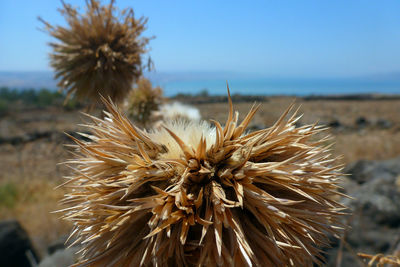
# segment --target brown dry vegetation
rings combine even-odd
[[[64,193],[63,189],[52,189],[63,182],[62,176],[70,173],[66,167],[58,164],[70,157],[63,144],[71,143],[63,133],[83,130],[77,125],[84,120],[84,116],[75,111],[67,112],[60,108],[51,107],[46,109],[37,109],[27,110],[1,117],[0,126],[0,219],[15,218],[19,220],[28,231],[37,249],[43,254],[48,244],[60,236],[69,232],[71,226],[57,218],[61,215],[49,213],[60,208],[57,203]],[[334,155],[344,154],[343,163],[348,163],[360,159],[386,159],[400,155],[400,100],[336,101],[304,101],[299,98],[296,102],[301,105],[300,113],[304,113],[301,124],[311,123],[317,121],[328,123],[337,120],[343,127],[329,130],[334,137],[335,143],[333,150]],[[275,121],[294,99],[289,97],[276,97],[264,102],[253,120],[252,126],[264,127],[272,125]],[[204,119],[215,119],[219,121],[224,121],[227,115],[228,105],[224,103],[196,104],[200,110]],[[389,121],[392,125],[386,129],[378,127],[373,124],[364,128],[358,126],[354,123],[359,117],[363,117],[368,121],[374,122],[380,118]],[[14,137],[23,137],[30,134],[47,132],[51,134],[35,140],[21,138],[25,141],[11,143],[3,140],[10,140]],[[242,120],[253,103],[235,103],[234,108],[239,111]]]

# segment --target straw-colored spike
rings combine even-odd
[[[233,119],[233,105],[230,93],[229,85],[227,84],[228,101],[229,105],[229,114],[227,120],[225,124],[224,130],[223,132],[225,137],[229,129],[229,125],[230,125]]]

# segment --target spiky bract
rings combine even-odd
[[[146,47],[150,39],[141,37],[147,20],[143,18],[135,19],[133,9],[126,9],[120,12],[115,9],[113,0],[106,6],[101,6],[98,0],[87,0],[87,13],[79,14],[77,10],[70,5],[62,2],[63,8],[60,12],[65,17],[68,27],[54,26],[41,19],[50,35],[57,39],[59,43],[50,43],[54,51],[50,54],[51,64],[56,73],[55,77],[59,79],[58,86],[68,92],[68,96],[73,93],[80,99],[86,100],[88,98],[95,103],[99,100],[99,95],[108,96],[116,103],[121,102],[131,89],[132,84],[142,75],[143,66],[142,61],[142,55],[147,51]]]
[[[340,168],[330,156],[324,139],[314,141],[310,138],[323,129],[315,125],[308,125],[296,128],[295,124],[298,119],[295,115],[288,117],[288,109],[272,127],[247,134],[245,129],[258,108],[253,107],[242,122],[238,124],[238,114],[233,112],[231,101],[229,115],[224,128],[216,121],[213,127],[204,122],[178,122],[167,124],[165,128],[148,133],[135,127],[111,103],[107,102],[108,113],[104,121],[93,117],[93,123],[87,126],[93,130],[90,143],[76,140],[77,158],[71,161],[77,173],[68,181],[73,191],[65,196],[64,203],[72,206],[65,211],[65,218],[72,221],[76,227],[72,234],[84,246],[82,265],[153,266],[308,266],[322,259],[319,248],[328,244],[328,235],[340,232],[339,218],[344,207],[336,202],[338,172]]]

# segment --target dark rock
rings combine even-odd
[[[297,127],[301,127],[305,125],[304,124],[301,120],[299,120],[295,122],[295,126]],[[264,129],[267,128],[266,126]]]
[[[66,249],[65,243],[68,238],[68,236],[66,235],[64,235],[60,237],[55,241],[53,242],[47,247],[48,254],[50,255],[54,253],[58,250],[61,250]]]
[[[399,159],[390,160],[386,162],[380,162],[368,160],[361,160],[350,164],[344,169],[344,173],[349,174],[351,179],[355,181],[359,184],[362,184],[366,182],[371,181],[374,179],[387,179],[392,180],[396,175],[396,174],[400,173],[400,166],[397,166],[400,161],[400,157]]]
[[[39,257],[38,257],[26,232],[17,221],[12,220],[8,221],[4,221],[0,222],[0,266],[25,266],[30,267],[33,261],[35,263],[39,262]]]
[[[356,212],[362,214],[363,218],[368,219],[369,222],[373,222],[379,225],[384,225],[393,228],[400,228],[400,193],[395,184],[395,177],[392,179],[374,179],[373,181],[363,184],[352,196],[356,199],[349,203],[350,207]]]
[[[363,128],[369,125],[369,121],[367,121],[367,119],[363,117],[360,117],[356,119],[355,124],[358,128]]]
[[[71,139],[68,135],[75,137],[77,139],[85,141],[89,141],[90,139],[74,131],[70,131],[66,134],[62,132],[54,131],[48,131],[38,132],[34,131],[36,132],[29,132],[24,134],[20,136],[2,137],[0,135],[0,145],[2,144],[6,144],[17,145],[24,144],[29,142],[33,142],[40,139],[44,139],[48,140],[57,141],[57,140],[62,142],[67,141],[71,141]],[[84,135],[90,135],[90,132],[83,132]]]
[[[71,244],[74,243],[75,239],[69,240],[67,245],[64,243],[68,240],[68,235],[63,235],[56,240],[48,246],[48,255],[40,262],[39,267],[60,267],[69,266],[77,262],[78,258],[77,252],[82,248],[79,244],[75,244],[73,247],[67,247]]]
[[[224,95],[218,95],[212,96],[208,95],[197,95],[183,94],[179,94],[175,96],[171,99],[176,100],[185,103],[192,104],[196,104],[219,103],[227,103],[228,101],[228,97]],[[268,100],[269,99],[265,96],[261,95],[245,95],[235,94],[231,96],[231,98],[234,103],[259,102],[267,102]]]
[[[395,175],[396,176],[400,175],[400,157],[396,157],[398,158],[389,159],[391,160],[380,161],[379,164],[388,171]]]
[[[38,267],[61,267],[70,266],[77,262],[77,255],[76,253],[79,249],[79,247],[71,247],[73,248],[63,249],[58,250],[54,253],[44,258],[42,262],[41,261]]]
[[[333,120],[331,121],[326,125],[332,128],[338,128],[342,126],[342,124],[337,120]]]
[[[381,118],[376,121],[376,126],[379,128],[384,129],[388,129],[392,127],[393,125],[393,123],[385,119],[384,119]]]
[[[354,192],[359,189],[360,185],[354,180],[352,179],[348,176],[344,176],[341,178],[341,182],[340,187],[338,190],[342,193],[348,194],[352,194],[352,192]]]
[[[39,139],[46,138],[50,138],[52,134],[52,132],[44,131],[46,132],[34,132],[26,133],[20,136],[2,137],[0,137],[0,144],[8,144],[17,145],[26,143],[38,140]]]

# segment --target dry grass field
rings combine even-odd
[[[61,189],[53,190],[56,186],[62,183],[64,175],[69,175],[67,167],[59,164],[69,158],[68,150],[63,144],[71,143],[63,132],[71,133],[80,130],[78,124],[84,121],[85,117],[77,111],[65,111],[61,108],[51,107],[43,109],[31,109],[6,115],[0,118],[0,219],[17,218],[27,230],[39,252],[43,255],[48,244],[65,234],[69,232],[71,226],[65,222],[58,219],[59,215],[51,212],[61,208],[57,203],[65,192]],[[304,124],[318,122],[334,126],[327,132],[333,136],[334,143],[332,153],[336,155],[343,155],[343,163],[348,163],[361,159],[387,159],[400,155],[400,100],[377,100],[355,101],[321,100],[305,101],[297,98],[296,103],[301,105],[300,112],[304,114],[299,123]],[[261,107],[250,126],[254,129],[272,125],[280,115],[295,99],[288,97],[273,97],[262,103]],[[196,104],[205,120],[214,119],[222,122],[226,120],[228,105],[223,103]],[[244,118],[252,103],[234,103],[234,108],[240,112],[240,117]]]

